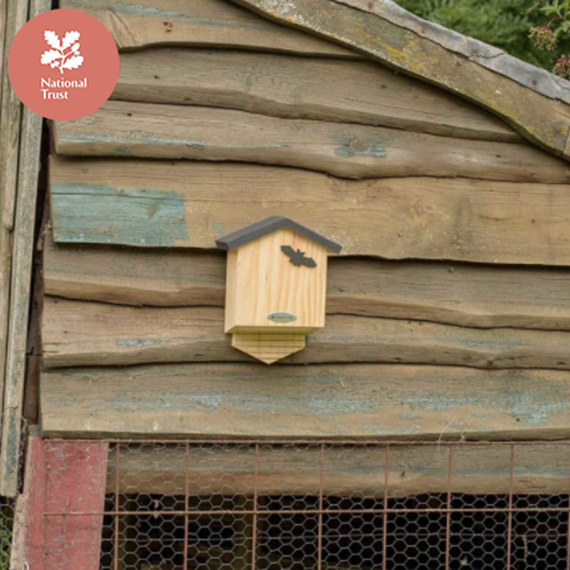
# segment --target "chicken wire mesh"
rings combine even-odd
[[[12,539],[14,512],[14,507],[13,500],[0,497],[0,570],[10,570],[10,559],[11,555]]]
[[[12,497],[5,497],[0,495],[0,570],[12,570],[11,561],[13,541],[15,510],[16,500]],[[27,422],[22,418],[21,425],[20,445],[16,453],[17,455],[14,462],[14,469],[17,481],[18,489],[21,484],[21,477],[24,460],[24,452],[27,436]],[[3,425],[3,418],[0,414],[0,426]]]
[[[570,569],[569,529],[570,443],[492,443],[264,442],[83,442],[44,440],[46,459],[42,567],[57,570],[80,568],[108,570],[269,569],[361,570]]]

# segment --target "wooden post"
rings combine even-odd
[[[2,74],[0,120],[0,405],[3,401],[4,381],[6,359],[10,295],[10,283],[12,263],[12,233],[14,221],[14,212],[16,196],[20,129],[21,105],[10,86],[7,72]],[[16,34],[26,21],[28,9],[28,1],[18,0],[9,0],[6,7],[6,14],[4,38],[6,47],[10,44]],[[4,49],[2,67],[6,70],[8,50]]]
[[[13,540],[11,558],[11,570],[20,570],[29,566],[30,570],[44,570],[43,545],[44,512],[45,498],[45,478],[46,468],[45,464],[44,443],[40,437],[31,436],[28,443],[25,466],[25,475],[23,493],[17,498],[15,511]]]
[[[108,443],[54,442],[31,436],[27,453],[24,492],[17,500],[11,569],[20,570],[28,565],[31,570],[97,570],[99,566],[108,457]],[[78,515],[73,513],[87,513]]]
[[[18,473],[23,405],[27,341],[30,300],[32,264],[42,129],[42,118],[28,109],[24,108],[20,134],[20,104],[10,87],[4,84],[2,110],[6,112],[5,101],[14,114],[5,115],[9,119],[3,120],[0,130],[0,146],[4,144],[0,158],[0,201],[2,206],[0,225],[0,288],[5,293],[0,293],[0,389],[4,384],[4,411],[0,460],[0,494],[9,497],[15,497],[17,493]],[[30,19],[50,8],[50,0],[31,0],[29,13]],[[23,21],[16,21],[14,35],[25,22],[27,14],[27,8],[22,15]],[[13,250],[2,252],[13,239]],[[8,170],[2,175],[2,168],[7,166],[15,171]],[[9,314],[9,326],[4,323]],[[7,329],[7,343],[3,340]],[[18,1],[19,6],[28,2]]]
[[[108,444],[99,442],[92,443],[80,442],[48,442],[45,449],[46,465],[46,510],[44,520],[44,551],[45,569],[57,568],[63,570],[98,570],[100,554],[108,457]],[[72,515],[79,512],[92,514]]]

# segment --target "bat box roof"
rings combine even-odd
[[[232,250],[257,239],[283,228],[287,228],[321,245],[334,253],[340,253],[342,246],[299,224],[285,217],[272,216],[264,220],[237,231],[217,240],[216,243],[218,247],[224,250]]]

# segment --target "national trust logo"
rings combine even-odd
[[[94,112],[109,98],[118,80],[119,68],[119,55],[114,41],[108,30],[94,18],[80,11],[63,9],[49,11],[34,18],[23,27],[12,42],[8,62],[8,69],[12,87],[22,103],[41,116],[56,120],[69,120],[81,118]]]
[[[79,68],[83,65],[84,59],[80,52],[80,44],[77,43],[80,37],[80,32],[76,31],[68,31],[62,39],[53,31],[46,30],[44,33],[44,38],[47,43],[52,49],[44,51],[41,57],[41,63],[44,65],[49,65],[52,69],[57,67],[63,75],[64,70],[71,70]],[[69,48],[69,51],[65,51]]]

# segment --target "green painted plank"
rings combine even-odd
[[[121,190],[101,185],[60,184],[51,187],[53,212],[65,212],[66,225],[57,232],[62,241],[70,243],[122,243],[128,245],[138,245],[150,247],[174,245],[177,241],[190,239],[186,223],[184,199],[175,192],[159,192],[151,189]],[[107,220],[105,226],[100,225],[103,219]]]
[[[50,170],[51,198],[54,239],[60,243],[91,243],[153,247],[171,247],[213,249],[217,238],[274,215],[286,216],[341,244],[343,255],[366,255],[394,259],[408,258],[515,264],[570,265],[570,193],[565,185],[478,181],[466,179],[399,178],[350,181],[300,169],[227,163],[215,164],[205,162],[96,159],[67,159],[53,157]]]

